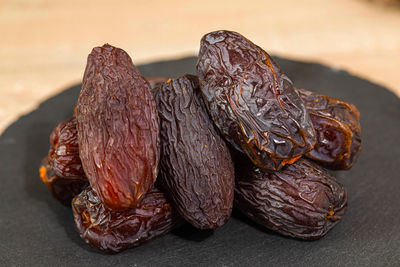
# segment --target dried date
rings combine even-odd
[[[46,184],[52,194],[58,201],[67,206],[70,206],[73,198],[81,192],[85,188],[90,184],[85,176],[75,177],[66,177],[58,176],[50,165],[48,156],[43,159],[39,168],[39,173],[40,177],[44,184]]]
[[[43,159],[39,169],[39,175],[43,182],[47,185],[53,196],[63,204],[69,206],[71,205],[71,200],[85,188],[89,183],[83,169],[79,155],[79,149],[77,137],[76,121],[75,118],[71,118],[71,119],[64,121],[57,125],[50,135],[50,148],[47,157]]]
[[[297,93],[291,80],[281,72],[280,68],[266,52],[238,33],[227,31],[218,31],[207,34],[202,38],[197,66],[197,73],[199,77],[204,101],[213,120],[225,138],[239,150],[247,154],[254,164],[260,167],[273,170],[278,170],[286,164],[292,163],[312,149],[315,142],[315,134],[311,121],[303,103]]]
[[[84,177],[85,175],[79,155],[79,147],[78,142],[76,125],[76,121],[75,117],[60,123],[52,132],[50,136],[50,148],[48,153],[49,161],[50,165],[57,176],[68,178],[77,178]]]
[[[94,190],[90,188],[85,189],[83,192],[74,198],[72,203],[75,225],[82,239],[91,246],[108,253],[115,253],[120,252],[128,248],[136,247],[144,243],[169,232],[181,222],[180,217],[167,200],[162,192],[153,187],[136,208],[132,208],[122,211],[113,211],[106,208]]]
[[[348,169],[352,167],[358,158],[361,151],[361,137],[360,114],[356,107],[353,104],[301,88],[296,88],[307,109],[316,132],[317,141],[313,149],[305,155],[307,157],[330,169]]]
[[[159,88],[155,90],[155,96],[159,112],[161,129],[161,158],[160,163],[161,183],[166,189],[180,214],[189,222],[196,227],[202,229],[214,229],[226,223],[231,214],[233,202],[234,178],[234,169],[227,146],[216,130],[195,94],[195,91],[200,89],[197,77],[186,74],[183,78],[170,79]]]
[[[92,187],[106,206],[114,210],[122,210],[135,207],[151,188],[157,176],[160,146],[159,141],[159,121],[155,101],[149,84],[134,65],[128,54],[123,50],[107,44],[102,47],[94,48],[88,58],[81,91],[78,99],[76,112],[80,157],[86,174]]]
[[[347,202],[346,189],[316,163],[302,158],[290,165],[286,166],[279,171],[273,172],[256,167],[243,156],[234,160],[240,161],[236,165],[235,205],[240,211],[259,224],[281,234],[295,238],[311,240],[320,238],[336,225],[344,214]]]

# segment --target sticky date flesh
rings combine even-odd
[[[278,233],[295,238],[311,240],[321,238],[336,225],[344,214],[347,203],[346,189],[322,168],[310,160],[300,159],[293,164],[286,166],[279,171],[273,172],[255,166],[243,156],[234,158],[236,163],[237,159],[241,163],[236,165],[235,205],[241,212],[259,224]]]
[[[201,85],[201,91],[210,115],[224,137],[237,149],[244,152],[259,167],[273,170],[277,170],[286,164],[292,163],[304,154],[312,149],[315,142],[315,133],[310,119],[304,105],[289,78],[281,72],[280,68],[266,52],[238,33],[227,31],[217,31],[205,35],[201,40],[199,56],[197,64],[197,72]]]
[[[151,188],[157,176],[160,146],[159,141],[159,121],[155,101],[149,84],[134,65],[128,54],[121,49],[107,45],[94,48],[88,58],[81,91],[77,103],[76,113],[80,156],[84,170],[92,187],[106,206],[114,210],[123,210],[137,206],[140,201]]]
[[[136,247],[144,243],[169,232],[181,222],[180,217],[167,200],[162,192],[154,187],[142,200],[138,207],[125,210],[126,211],[112,211],[106,208],[94,190],[89,187],[73,199],[72,205],[75,224],[81,238],[91,246],[107,253],[116,253],[124,250],[128,248]]]
[[[196,227],[202,229],[214,229],[226,223],[231,214],[233,203],[234,177],[234,168],[226,145],[215,129],[206,112],[201,105],[195,94],[195,90],[199,90],[198,78],[194,76],[187,75],[183,77],[169,80],[160,87],[155,90],[155,97],[157,102],[161,124],[161,158],[160,163],[161,181],[180,214],[189,222]]]
[[[316,132],[317,141],[313,149],[305,155],[307,157],[330,169],[348,169],[354,165],[361,151],[361,136],[360,115],[358,110],[353,104],[331,97],[323,95],[301,88],[296,88],[299,94],[306,106]]]

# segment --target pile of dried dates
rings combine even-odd
[[[107,44],[93,49],[88,58],[80,94],[72,118],[59,124],[50,135],[50,149],[39,169],[40,176],[57,200],[66,205],[71,205],[77,230],[86,243],[105,252],[114,253],[136,246],[167,233],[185,221],[200,229],[215,229],[225,224],[231,216],[233,206],[260,225],[286,236],[308,240],[320,238],[339,222],[346,209],[347,199],[345,187],[323,168],[339,170],[348,169],[356,162],[361,150],[361,133],[358,110],[354,105],[334,98],[296,87],[266,52],[240,34],[229,31],[215,31],[202,37],[197,66],[197,76],[191,75],[169,79],[143,77],[125,51]]]

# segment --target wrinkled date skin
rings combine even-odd
[[[71,205],[71,200],[85,188],[89,183],[83,169],[79,155],[79,149],[77,135],[76,122],[75,118],[71,118],[71,119],[64,121],[57,125],[50,135],[50,148],[47,157],[43,159],[39,169],[39,174],[41,179],[48,187],[55,198],[63,204],[69,206]]]
[[[180,214],[190,223],[194,226],[201,229],[214,229],[224,225],[231,215],[234,191],[234,167],[227,147],[223,140],[216,131],[206,112],[202,107],[200,101],[195,95],[195,90],[200,90],[197,77],[189,75],[175,79],[170,79],[154,92],[159,112],[161,127],[161,158],[160,162],[161,182],[166,189]]]
[[[201,89],[205,103],[212,118],[224,137],[238,149],[246,153],[257,166],[268,169],[277,170],[286,164],[293,163],[305,153],[311,150],[315,142],[315,134],[308,114],[290,79],[282,73],[279,67],[266,52],[238,33],[227,31],[218,31],[207,34],[202,38],[197,66],[197,72],[201,85]]]
[[[69,178],[76,178],[85,177],[85,175],[79,155],[79,148],[77,134],[76,124],[76,120],[74,117],[70,119],[60,123],[52,132],[50,136],[50,148],[48,154],[50,161],[50,165],[57,176]]]
[[[128,248],[136,247],[159,236],[163,235],[169,232],[181,222],[181,217],[175,211],[167,200],[162,192],[154,188],[145,196],[137,208],[133,208],[123,211],[112,211],[106,208],[101,201],[94,190],[87,188],[80,194],[73,199],[72,205],[75,224],[82,239],[91,246],[108,253],[115,253],[120,252]]]
[[[92,187],[106,206],[113,210],[122,210],[135,207],[151,188],[157,176],[158,168],[160,143],[159,138],[159,121],[155,101],[149,84],[134,65],[128,54],[121,49],[107,45],[94,48],[88,58],[81,91],[77,103],[76,113],[80,156],[83,167]]]
[[[284,235],[300,239],[311,240],[321,238],[332,228],[336,225],[344,214],[347,202],[346,189],[322,168],[313,162],[302,158],[290,165],[286,166],[279,171],[273,172],[256,167],[243,157],[236,165],[235,206],[251,219],[263,226]]]
[[[307,157],[330,169],[348,169],[352,167],[358,158],[361,151],[361,137],[360,114],[356,107],[353,104],[307,90],[300,88],[296,88],[307,109],[316,132],[317,141],[313,149],[305,155]]]
[[[50,163],[52,161],[47,157],[43,159],[39,168],[39,174],[41,179],[47,186],[53,195],[58,201],[67,206],[71,206],[71,202],[73,198],[89,185],[89,183],[85,175],[78,177],[66,177],[58,176],[55,172]]]

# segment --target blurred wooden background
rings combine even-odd
[[[197,54],[201,35],[214,30],[225,29],[238,31],[265,49],[271,54],[306,61],[315,61],[342,69],[385,86],[400,96],[400,7],[394,1],[342,0],[329,1],[311,0],[291,0],[228,1],[207,0],[199,1],[155,1],[98,1],[0,0],[0,133],[11,123],[21,115],[34,109],[40,102],[73,84],[80,82],[84,71],[87,56],[93,47],[107,42],[126,50],[137,64],[163,59],[177,58]]]

